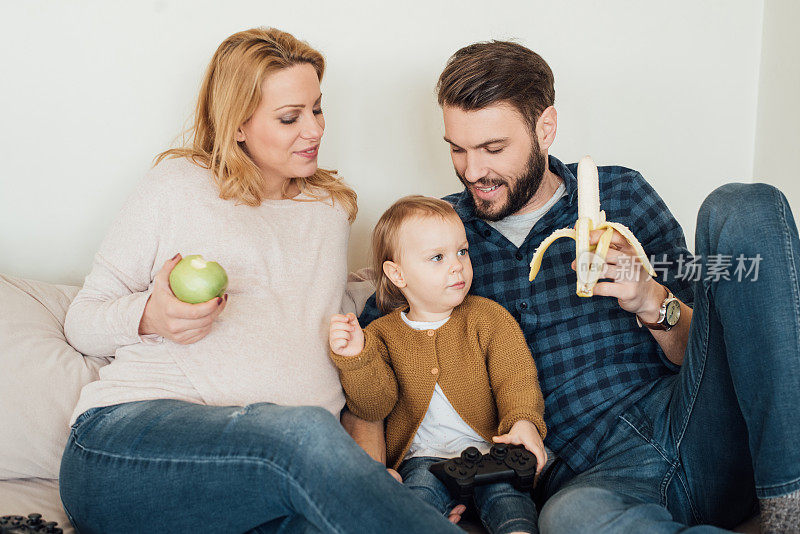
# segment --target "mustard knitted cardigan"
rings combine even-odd
[[[344,357],[331,353],[331,358],[338,368],[349,409],[361,419],[376,421],[386,418],[387,465],[397,468],[411,444],[414,436],[426,413],[437,382],[459,415],[480,435],[490,443],[493,435],[505,434],[518,420],[529,420],[537,427],[542,437],[547,433],[543,418],[544,400],[538,383],[536,367],[520,327],[507,310],[497,303],[483,297],[468,295],[462,303],[454,309],[448,322],[436,330],[415,330],[405,323],[397,310],[372,322],[365,330],[365,348],[358,356]]]

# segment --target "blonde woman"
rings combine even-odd
[[[200,90],[190,144],[164,152],[125,205],[96,254],[93,267],[67,315],[65,329],[69,341],[86,356],[114,356],[96,381],[82,389],[61,466],[60,485],[63,504],[78,532],[447,532],[458,529],[418,500],[355,444],[337,421],[345,399],[327,351],[327,319],[339,310],[346,277],[346,255],[349,227],[356,213],[356,194],[332,173],[317,167],[317,155],[324,129],[320,83],[325,66],[321,54],[283,31],[259,28],[238,33],[223,41],[212,58]],[[225,266],[230,280],[227,295],[197,305],[179,302],[170,291],[168,276],[183,254],[200,254]]]

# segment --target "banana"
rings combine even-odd
[[[599,278],[605,264],[605,258],[615,231],[622,235],[632,246],[641,264],[652,277],[657,277],[649,261],[642,246],[630,230],[622,224],[606,221],[605,212],[600,210],[598,173],[597,168],[591,157],[585,156],[579,163],[577,172],[578,192],[578,218],[574,228],[563,228],[555,231],[539,245],[535,251],[530,266],[529,281],[533,281],[539,271],[544,253],[549,246],[558,239],[566,237],[576,240],[576,269],[577,277],[576,292],[579,297],[593,297],[593,289]],[[589,246],[589,235],[591,231],[606,228],[596,246]]]

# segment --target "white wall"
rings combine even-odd
[[[368,233],[381,212],[397,197],[411,193],[442,195],[460,188],[450,163],[433,88],[447,57],[458,48],[476,40],[515,38],[543,55],[555,72],[559,131],[552,153],[568,162],[590,153],[599,164],[619,164],[639,169],[661,194],[693,242],[696,211],[707,192],[729,180],[750,181],[753,163],[763,5],[762,0],[642,2],[623,0],[557,2],[531,1],[491,4],[483,1],[394,3],[388,7],[376,2],[155,1],[125,2],[77,0],[70,2],[29,1],[3,2],[0,8],[0,103],[0,272],[58,282],[81,283],[103,234],[136,180],[145,172],[154,155],[173,141],[190,115],[203,70],[218,43],[232,32],[258,25],[272,25],[294,33],[323,51],[330,66],[323,87],[327,128],[320,160],[323,166],[337,168],[359,193],[360,213],[352,232],[350,262],[353,269],[365,264]]]
[[[800,34],[797,29],[800,22],[800,3],[795,0],[766,0],[764,7],[764,19],[755,150],[754,179],[775,185],[785,193],[793,210],[796,221],[800,221],[800,57]]]

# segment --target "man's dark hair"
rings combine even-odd
[[[496,103],[508,103],[515,107],[533,131],[537,120],[543,111],[554,103],[554,78],[550,68],[540,55],[519,44],[507,41],[490,41],[472,44],[462,48],[450,57],[437,83],[438,102],[440,106],[449,105],[468,111],[479,110]]]

